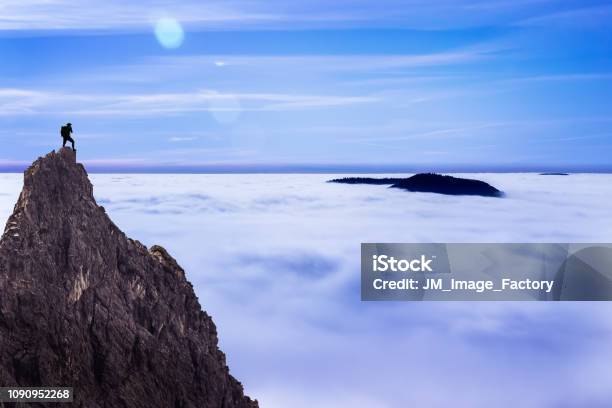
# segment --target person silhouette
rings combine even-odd
[[[67,141],[71,142],[72,148],[76,153],[75,144],[75,143],[71,135],[73,132],[72,125],[71,123],[67,123],[67,124],[61,127],[61,135],[63,139],[63,143],[62,147],[65,147]]]

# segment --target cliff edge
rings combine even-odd
[[[259,405],[244,394],[242,385],[230,375],[223,352],[219,351],[216,328],[211,318],[203,311],[182,268],[162,247],[154,246],[149,250],[140,243],[127,237],[110,219],[102,207],[97,205],[87,173],[70,149],[64,148],[36,160],[25,173],[24,186],[0,241],[0,384],[4,386],[74,386],[74,407],[177,407],[251,408]],[[35,406],[54,406],[52,402]]]

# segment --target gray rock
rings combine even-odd
[[[149,252],[144,245],[127,237],[110,219],[93,197],[93,189],[84,167],[76,162],[75,154],[67,147],[35,161],[25,173],[23,189],[0,242],[0,383],[4,386],[73,386],[76,407],[245,407],[257,407],[258,403],[244,395],[242,385],[229,374],[224,353],[219,350],[216,328],[211,318],[203,311],[183,270],[164,248],[155,245]],[[55,406],[52,402],[35,406]]]

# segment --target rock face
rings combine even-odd
[[[398,188],[409,191],[418,192],[426,192],[450,195],[476,195],[488,197],[502,197],[504,193],[485,182],[479,180],[460,178],[450,176],[431,173],[421,173],[407,178],[374,178],[350,177],[330,180],[329,182],[352,184],[362,184],[389,185],[393,188]]]
[[[94,199],[92,186],[83,167],[70,149],[65,148],[37,160],[25,173],[23,189],[0,242],[0,384],[4,386],[73,386],[76,407],[177,407],[251,408],[259,405],[244,395],[242,385],[229,374],[224,354],[219,350],[216,329],[212,319],[202,310],[182,268],[162,247],[155,246],[150,249],[121,232]]]
[[[425,192],[430,192],[451,195],[476,195],[490,197],[499,197],[503,194],[499,190],[485,182],[474,179],[468,179],[430,173],[422,173],[399,181],[390,187],[398,188],[410,191]]]

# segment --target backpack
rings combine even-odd
[[[69,138],[70,136],[70,128],[67,126],[65,125],[61,127],[61,136],[64,138]]]

